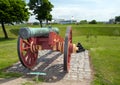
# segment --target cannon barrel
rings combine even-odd
[[[26,39],[30,38],[31,37],[38,37],[49,36],[49,32],[53,31],[54,32],[58,34],[59,34],[59,29],[57,28],[22,28],[19,30],[19,34],[21,38]]]

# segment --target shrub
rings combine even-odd
[[[96,20],[93,20],[88,23],[90,24],[97,24]]]

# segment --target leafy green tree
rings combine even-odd
[[[97,24],[96,20],[93,20],[88,23],[90,24]]]
[[[120,22],[120,16],[116,16],[115,19],[116,24],[118,22]]]
[[[81,19],[80,24],[87,24],[88,23],[87,20],[82,20]]]
[[[46,21],[47,25],[49,20],[50,22],[52,19],[52,15],[50,13],[47,17]]]
[[[47,0],[30,0],[30,3],[29,1],[28,5],[30,8],[31,11],[32,9],[35,16],[36,14],[36,19],[39,20],[41,26],[42,28],[42,21],[45,20],[48,22],[48,20],[51,20],[52,19],[52,15],[49,13],[52,11],[53,5],[51,4],[52,3]],[[38,2],[38,1],[40,1],[40,6]]]
[[[5,25],[3,24],[8,23],[12,24],[14,22],[18,22],[16,23],[20,22],[27,21],[29,17],[29,15],[28,8],[26,8],[26,4],[24,0],[0,0],[0,21],[5,37],[6,38],[8,38],[7,31],[6,33]]]

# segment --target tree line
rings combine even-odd
[[[115,18],[109,20],[108,22],[111,24],[120,24],[120,16],[115,16]],[[86,20],[82,20],[81,19],[80,24],[95,24],[100,23],[102,22],[98,22],[95,20],[88,21]]]

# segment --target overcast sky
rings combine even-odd
[[[115,18],[113,17],[120,15],[120,0],[49,0],[54,6],[53,11],[51,12],[53,16],[53,18],[66,19],[71,19],[73,15],[74,19],[79,20],[87,20],[89,21],[94,19],[98,21],[107,21],[111,18]],[[33,21],[35,20],[34,17],[31,17],[29,21]],[[27,2],[30,0],[26,0]]]

